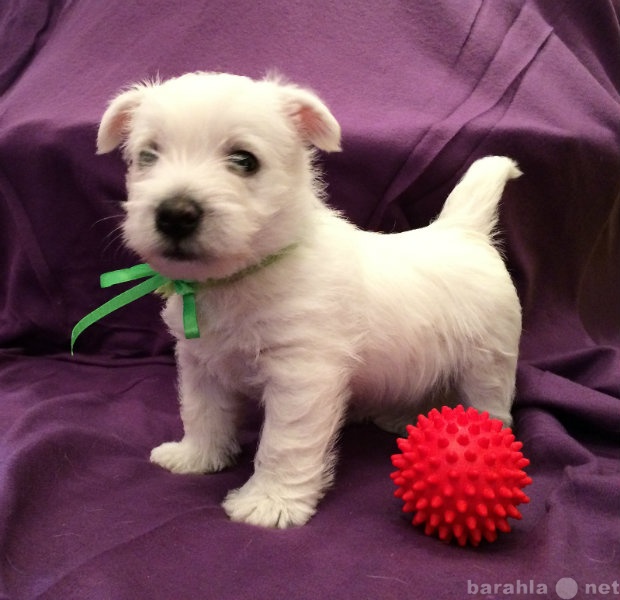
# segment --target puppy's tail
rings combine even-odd
[[[498,156],[488,156],[473,163],[448,197],[437,220],[438,224],[458,227],[473,230],[489,237],[493,235],[498,219],[498,205],[507,180],[519,177],[522,173],[518,168],[516,162],[509,158]]]

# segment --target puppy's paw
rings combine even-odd
[[[498,419],[502,421],[505,427],[512,427],[513,423],[513,419],[510,412],[506,411],[498,410],[500,411],[489,411],[490,417]]]
[[[305,500],[286,498],[275,489],[271,491],[258,488],[249,481],[246,485],[236,490],[231,491],[227,496],[222,505],[231,520],[266,527],[284,528],[303,525],[312,517],[316,510],[316,505]]]
[[[151,450],[150,461],[174,473],[183,474],[196,474],[216,472],[228,467],[232,464],[239,449],[236,445],[223,451],[215,452],[208,452],[185,439],[179,442],[167,442]]]
[[[407,437],[407,431],[406,429],[407,425],[415,422],[415,415],[411,414],[409,416],[399,415],[384,415],[373,418],[373,422],[380,428],[385,431],[403,437]]]

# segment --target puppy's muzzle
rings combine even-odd
[[[155,220],[156,229],[162,234],[174,242],[178,242],[187,238],[193,234],[198,228],[204,214],[203,210],[197,202],[190,197],[184,196],[176,196],[163,200],[156,209]]]

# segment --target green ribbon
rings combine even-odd
[[[174,291],[183,297],[183,322],[185,337],[189,339],[198,338],[200,334],[197,317],[195,293],[198,285],[196,282],[169,279],[153,270],[148,264],[139,264],[132,267],[104,273],[100,277],[100,287],[105,288],[147,277],[148,279],[111,299],[84,317],[74,326],[71,336],[71,354],[73,354],[75,342],[80,334],[91,325],[113,312],[142,297],[164,286],[171,285]]]
[[[84,317],[74,326],[71,336],[71,354],[73,355],[75,342],[80,334],[91,325],[113,312],[142,297],[161,288],[170,293],[174,292],[182,296],[183,304],[183,326],[186,339],[194,339],[200,337],[196,306],[196,291],[200,288],[215,287],[236,282],[243,278],[256,272],[280,259],[295,248],[298,244],[291,244],[278,252],[268,256],[261,261],[227,277],[219,279],[208,279],[202,282],[169,279],[155,271],[147,264],[139,264],[129,268],[103,273],[100,277],[100,286],[104,288],[145,278],[146,280],[118,295],[108,301]]]

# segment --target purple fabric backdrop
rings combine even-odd
[[[0,224],[0,597],[23,599],[193,599],[442,598],[509,597],[504,586],[518,581],[547,586],[550,599],[560,578],[575,578],[582,596],[620,579],[620,164],[620,6],[617,0],[571,0],[439,1],[385,0],[381,3],[275,0],[270,3],[190,0],[182,3],[81,0],[4,0],[0,6]],[[150,297],[107,318],[81,336],[76,357],[68,356],[69,332],[76,321],[111,295],[97,286],[100,272],[134,264],[137,259],[121,247],[118,232],[124,173],[120,155],[94,156],[96,127],[107,101],[121,86],[159,73],[163,77],[194,70],[217,70],[259,76],[271,68],[318,91],[344,127],[344,152],[323,159],[332,202],[362,227],[392,231],[422,226],[437,214],[448,191],[474,158],[493,153],[512,155],[526,174],[508,187],[501,212],[505,252],[523,303],[525,320],[515,413],[516,431],[531,462],[531,498],[513,532],[475,550],[445,545],[413,528],[392,495],[390,455],[396,450],[395,438],[370,426],[348,426],[343,434],[337,480],[314,519],[303,528],[275,532],[229,522],[219,505],[225,493],[250,476],[259,420],[252,418],[243,431],[244,452],[237,467],[220,474],[196,477],[174,476],[147,462],[152,447],[181,434],[170,340],[158,318],[158,299]],[[483,583],[503,586],[487,596]]]

